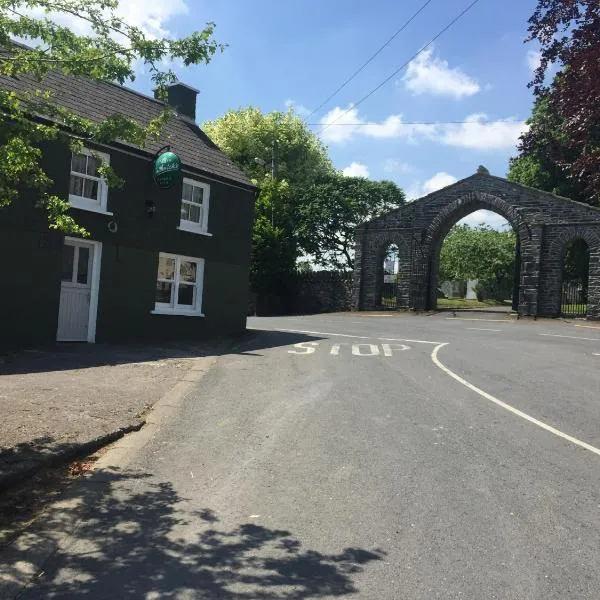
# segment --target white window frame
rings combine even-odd
[[[74,154],[81,154],[94,157],[101,159],[104,164],[110,164],[110,155],[106,153],[86,148],[82,148],[79,152],[71,154],[71,160],[69,182],[70,187],[70,180],[73,175],[98,182],[98,197],[96,201],[85,197],[79,196],[69,193],[69,202],[74,208],[109,215],[114,214],[107,211],[108,187],[106,179],[102,177],[96,177],[86,174],[72,171],[72,160]]]
[[[205,316],[202,312],[202,303],[204,276],[204,268],[205,260],[201,258],[185,256],[160,252],[159,258],[175,259],[175,270],[173,280],[158,279],[158,265],[157,263],[156,282],[161,281],[172,282],[172,298],[170,303],[163,303],[155,301],[155,306],[151,313],[156,314],[178,315],[191,316]],[[176,304],[174,300],[175,295],[178,291],[180,282],[180,268],[182,260],[196,263],[195,302],[192,308],[188,305],[182,305]]]
[[[212,234],[208,233],[208,222],[210,202],[210,185],[191,178],[183,178],[181,200],[181,204],[185,203],[191,204],[188,202],[183,200],[183,184],[188,184],[195,187],[199,187],[203,189],[202,216],[202,220],[199,224],[192,221],[185,220],[180,217],[180,223],[177,229],[184,231],[208,236],[212,236]]]

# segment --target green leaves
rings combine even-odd
[[[299,244],[306,253],[314,256],[315,262],[323,267],[346,270],[353,270],[354,242],[355,228],[363,222],[377,217],[403,205],[404,201],[404,194],[393,182],[387,181],[378,182],[356,177],[345,177],[340,172],[321,178],[303,190],[297,200],[299,213],[298,234]]]
[[[472,228],[466,225],[453,227],[444,241],[441,249],[438,281],[469,280],[478,279],[483,281],[512,276],[514,269],[516,237],[512,230],[504,232],[494,230],[487,226]]]
[[[3,144],[0,148],[0,207],[19,199],[18,184],[27,185],[39,190],[43,205],[48,212],[51,227],[70,233],[83,232],[68,215],[68,204],[60,204],[55,197],[46,198],[44,194],[51,182],[40,166],[40,150],[45,142],[58,139],[70,144],[70,138],[91,142],[110,143],[118,139],[142,147],[150,140],[159,137],[164,126],[173,115],[173,110],[167,106],[148,122],[140,123],[117,114],[96,123],[56,104],[51,94],[44,90],[43,78],[54,69],[76,78],[80,77],[122,84],[135,79],[135,69],[141,64],[150,75],[160,97],[166,98],[166,87],[178,79],[170,65],[179,60],[186,66],[205,64],[225,46],[213,40],[215,23],[208,23],[205,28],[181,39],[172,39],[156,37],[128,23],[118,15],[118,0],[27,0],[17,3],[12,0],[0,0],[0,77],[31,76],[39,82],[39,88],[17,93],[0,90],[0,124]],[[59,23],[66,16],[78,18],[84,33],[78,33]],[[122,184],[121,178],[107,167],[103,169],[110,186]],[[24,48],[13,43],[14,38],[29,41],[32,47]]]

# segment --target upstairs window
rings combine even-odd
[[[155,299],[154,313],[201,315],[202,311],[202,298],[204,263],[203,259],[193,258],[164,253],[160,253],[159,258]]]
[[[69,194],[69,201],[72,206],[80,209],[106,213],[108,189],[106,181],[100,174],[98,170],[103,163],[109,164],[111,158],[108,154],[82,149],[81,151],[72,155]]]
[[[208,218],[210,185],[186,178],[183,181],[181,207],[181,215],[179,229],[186,231],[204,234],[208,234]]]

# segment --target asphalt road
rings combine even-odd
[[[24,598],[167,598],[300,600],[309,598],[412,599],[600,599],[600,329],[557,322],[511,322],[497,315],[470,315],[477,320],[440,315],[427,317],[342,315],[249,319],[254,334],[223,355],[142,450],[130,454],[127,464],[80,489],[77,512],[86,509],[75,533],[51,560]]]

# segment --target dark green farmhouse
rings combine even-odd
[[[74,155],[66,145],[55,143],[43,147],[43,166],[54,181],[53,193],[69,199],[75,219],[91,233],[87,239],[68,237],[49,230],[45,213],[35,206],[38,197],[25,188],[19,201],[0,211],[0,346],[27,346],[57,341],[103,342],[190,339],[239,333],[245,329],[251,236],[256,188],[195,124],[196,90],[178,82],[169,89],[169,101],[179,113],[165,128],[162,139],[144,149],[116,142],[108,146],[91,146]],[[120,86],[52,73],[40,83],[24,77],[0,80],[0,87],[9,90],[44,88],[51,91],[56,102],[85,117],[98,121],[112,114],[121,114],[143,123],[160,113],[161,102]],[[97,172],[99,155],[126,181],[122,188],[109,188]],[[157,175],[154,161],[161,148],[174,154],[181,160],[181,175],[165,173],[177,163],[166,156]]]

